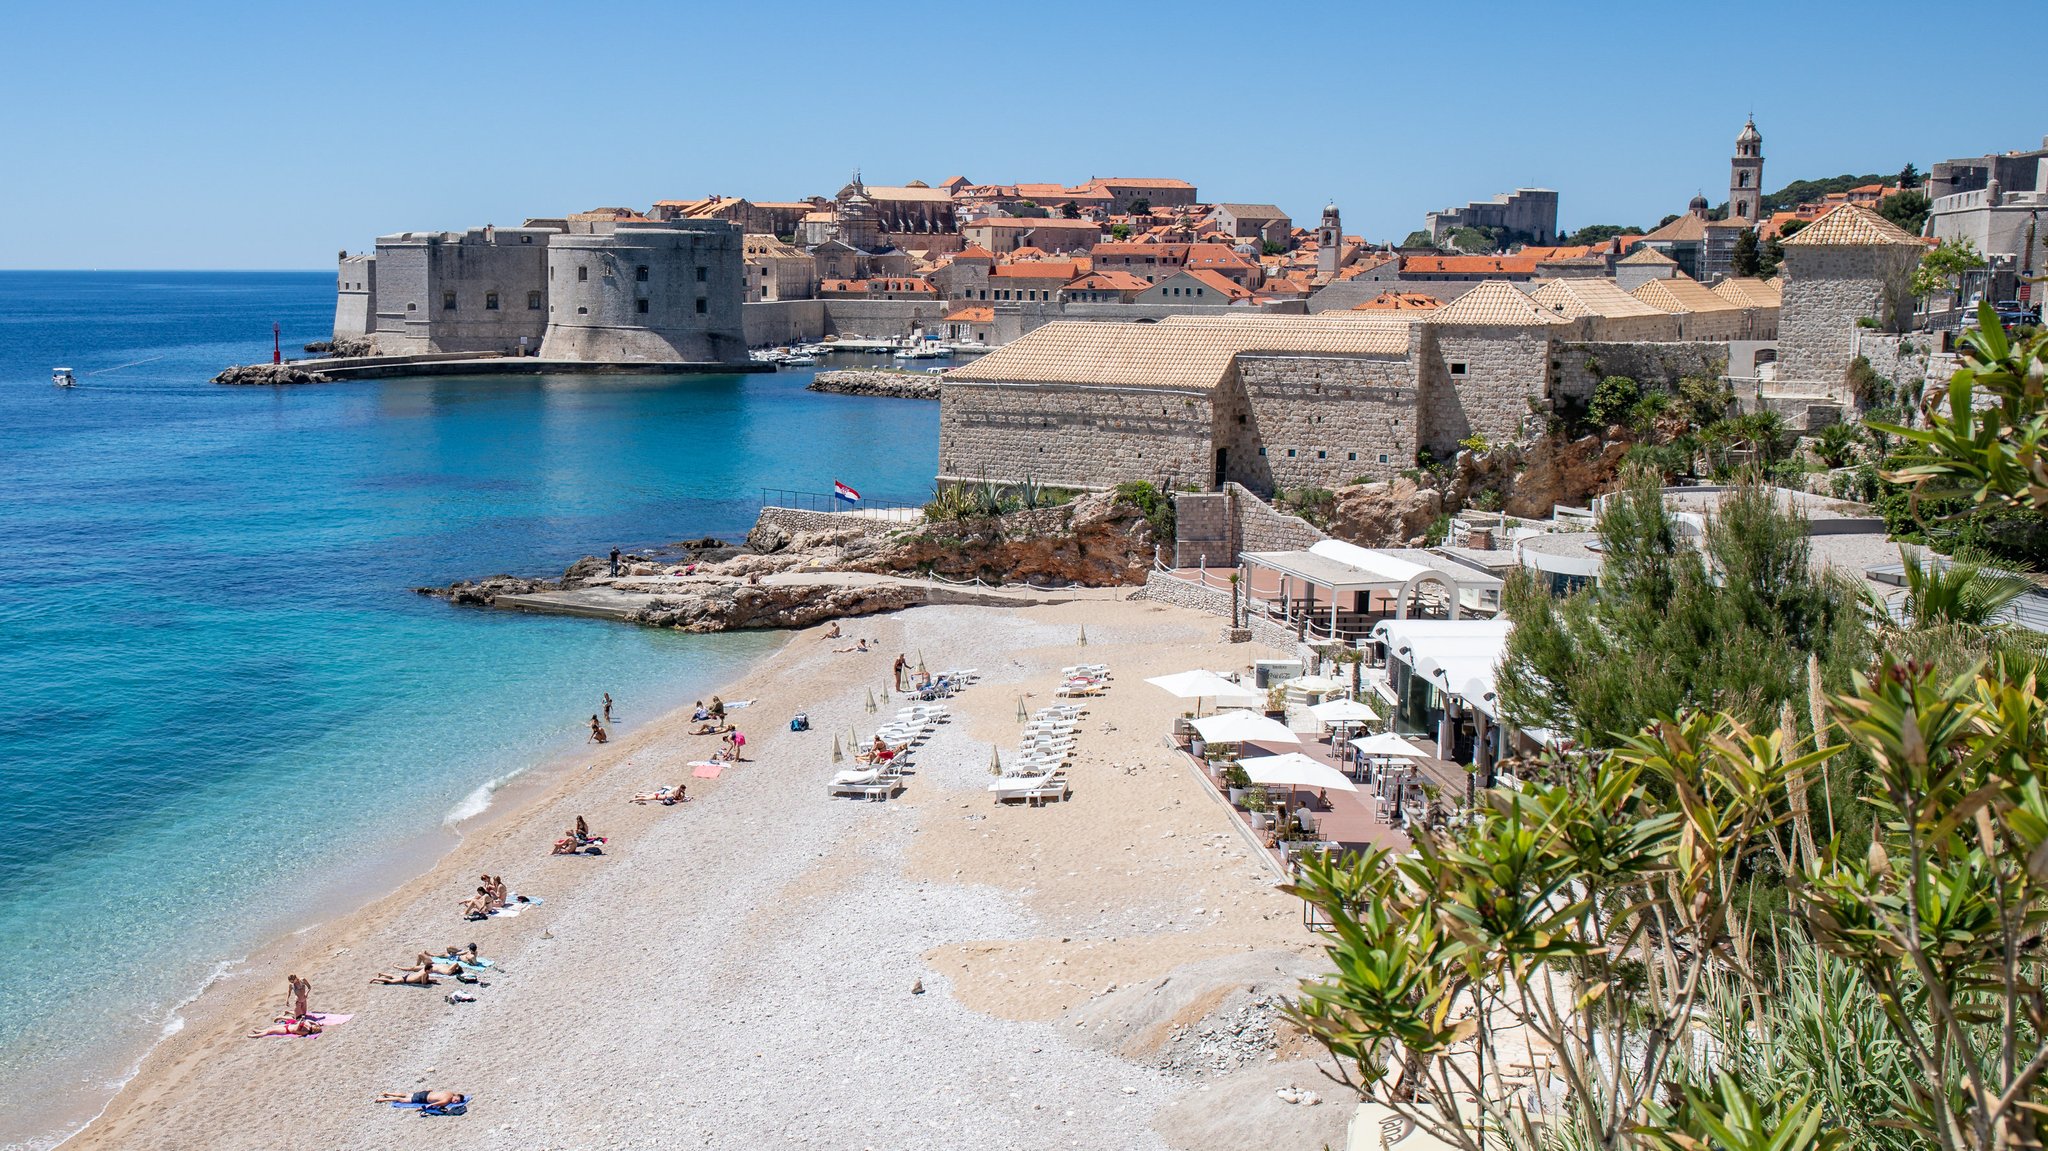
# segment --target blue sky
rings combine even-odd
[[[1915,57],[1935,10],[1885,1],[1857,4],[1330,4],[1182,1],[1170,4],[805,2],[546,6],[534,4],[53,4],[6,0],[0,21],[0,268],[323,268],[385,231],[475,225],[716,192],[768,200],[834,192],[857,165],[874,184],[963,175],[980,182],[1078,181],[1092,175],[1175,175],[1197,182],[1205,199],[1277,203],[1304,222],[1335,197],[1351,232],[1398,241],[1430,210],[1527,184],[1559,189],[1562,225],[1654,221],[1703,189],[1719,203],[1735,134],[1752,108],[1765,139],[1766,184],[2037,145],[2048,126],[2036,102],[2002,98],[1973,109],[1957,94],[1998,85],[1929,71],[1964,53]]]

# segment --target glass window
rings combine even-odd
[[[499,295],[495,292],[487,292],[485,306],[486,310],[499,310]]]
[[[708,313],[708,301],[703,298],[698,298],[695,302],[695,309],[698,314],[704,314]]]
[[[649,301],[645,298],[640,298],[636,300],[636,311],[641,314],[647,314],[649,311]]]
[[[450,291],[443,293],[443,310],[456,310],[456,293]]]
[[[698,266],[695,270],[696,281],[700,283],[707,282],[708,278],[708,268],[704,266]]]
[[[527,305],[530,310],[540,310],[543,305],[543,293],[539,291],[529,291],[527,298]]]
[[[649,267],[644,265],[636,266],[635,275],[636,282],[648,283],[649,277]]]
[[[587,266],[578,266],[578,281],[587,281],[588,277],[588,270]]]

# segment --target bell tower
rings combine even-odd
[[[1731,162],[1729,201],[1729,218],[1756,226],[1761,210],[1763,159],[1761,155],[1761,137],[1751,117],[1736,140],[1736,150]]]
[[[1317,275],[1324,283],[1333,280],[1338,272],[1341,258],[1342,232],[1340,213],[1333,201],[1323,211],[1317,235]]]

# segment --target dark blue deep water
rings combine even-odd
[[[407,589],[487,573],[554,574],[579,555],[746,530],[766,485],[826,493],[841,478],[874,499],[921,500],[936,465],[937,405],[804,393],[808,373],[709,377],[439,378],[244,390],[207,382],[222,365],[268,358],[271,322],[281,323],[287,352],[330,328],[334,284],[330,273],[0,273],[0,1082],[10,1085],[0,1111],[103,1093],[217,967],[390,866],[390,845],[420,842],[510,774],[577,748],[599,692],[609,690],[632,721],[727,680],[777,644],[772,635],[686,636],[600,623],[456,609]],[[54,365],[77,369],[77,390],[50,386]],[[0,1124],[0,1143],[30,1126],[19,1112]]]

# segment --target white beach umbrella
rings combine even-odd
[[[1278,755],[1257,757],[1240,760],[1239,764],[1254,783],[1292,788],[1310,788],[1328,790],[1357,791],[1357,786],[1339,770],[1297,751]]]
[[[1190,699],[1215,698],[1221,707],[1226,701],[1235,704],[1256,706],[1263,698],[1253,690],[1209,671],[1197,669],[1165,676],[1149,678],[1145,681],[1179,698]]]
[[[1207,743],[1273,742],[1300,743],[1299,737],[1282,723],[1249,711],[1233,710],[1194,720],[1192,725]]]
[[[1350,740],[1350,746],[1366,755],[1411,758],[1428,758],[1428,752],[1398,735],[1388,732]]]
[[[1328,676],[1311,674],[1297,677],[1286,682],[1287,686],[1308,694],[1323,694],[1339,690],[1346,686],[1344,682]]]
[[[1367,704],[1353,699],[1336,699],[1310,706],[1309,711],[1325,724],[1352,723],[1364,722],[1379,719],[1378,713]]]

